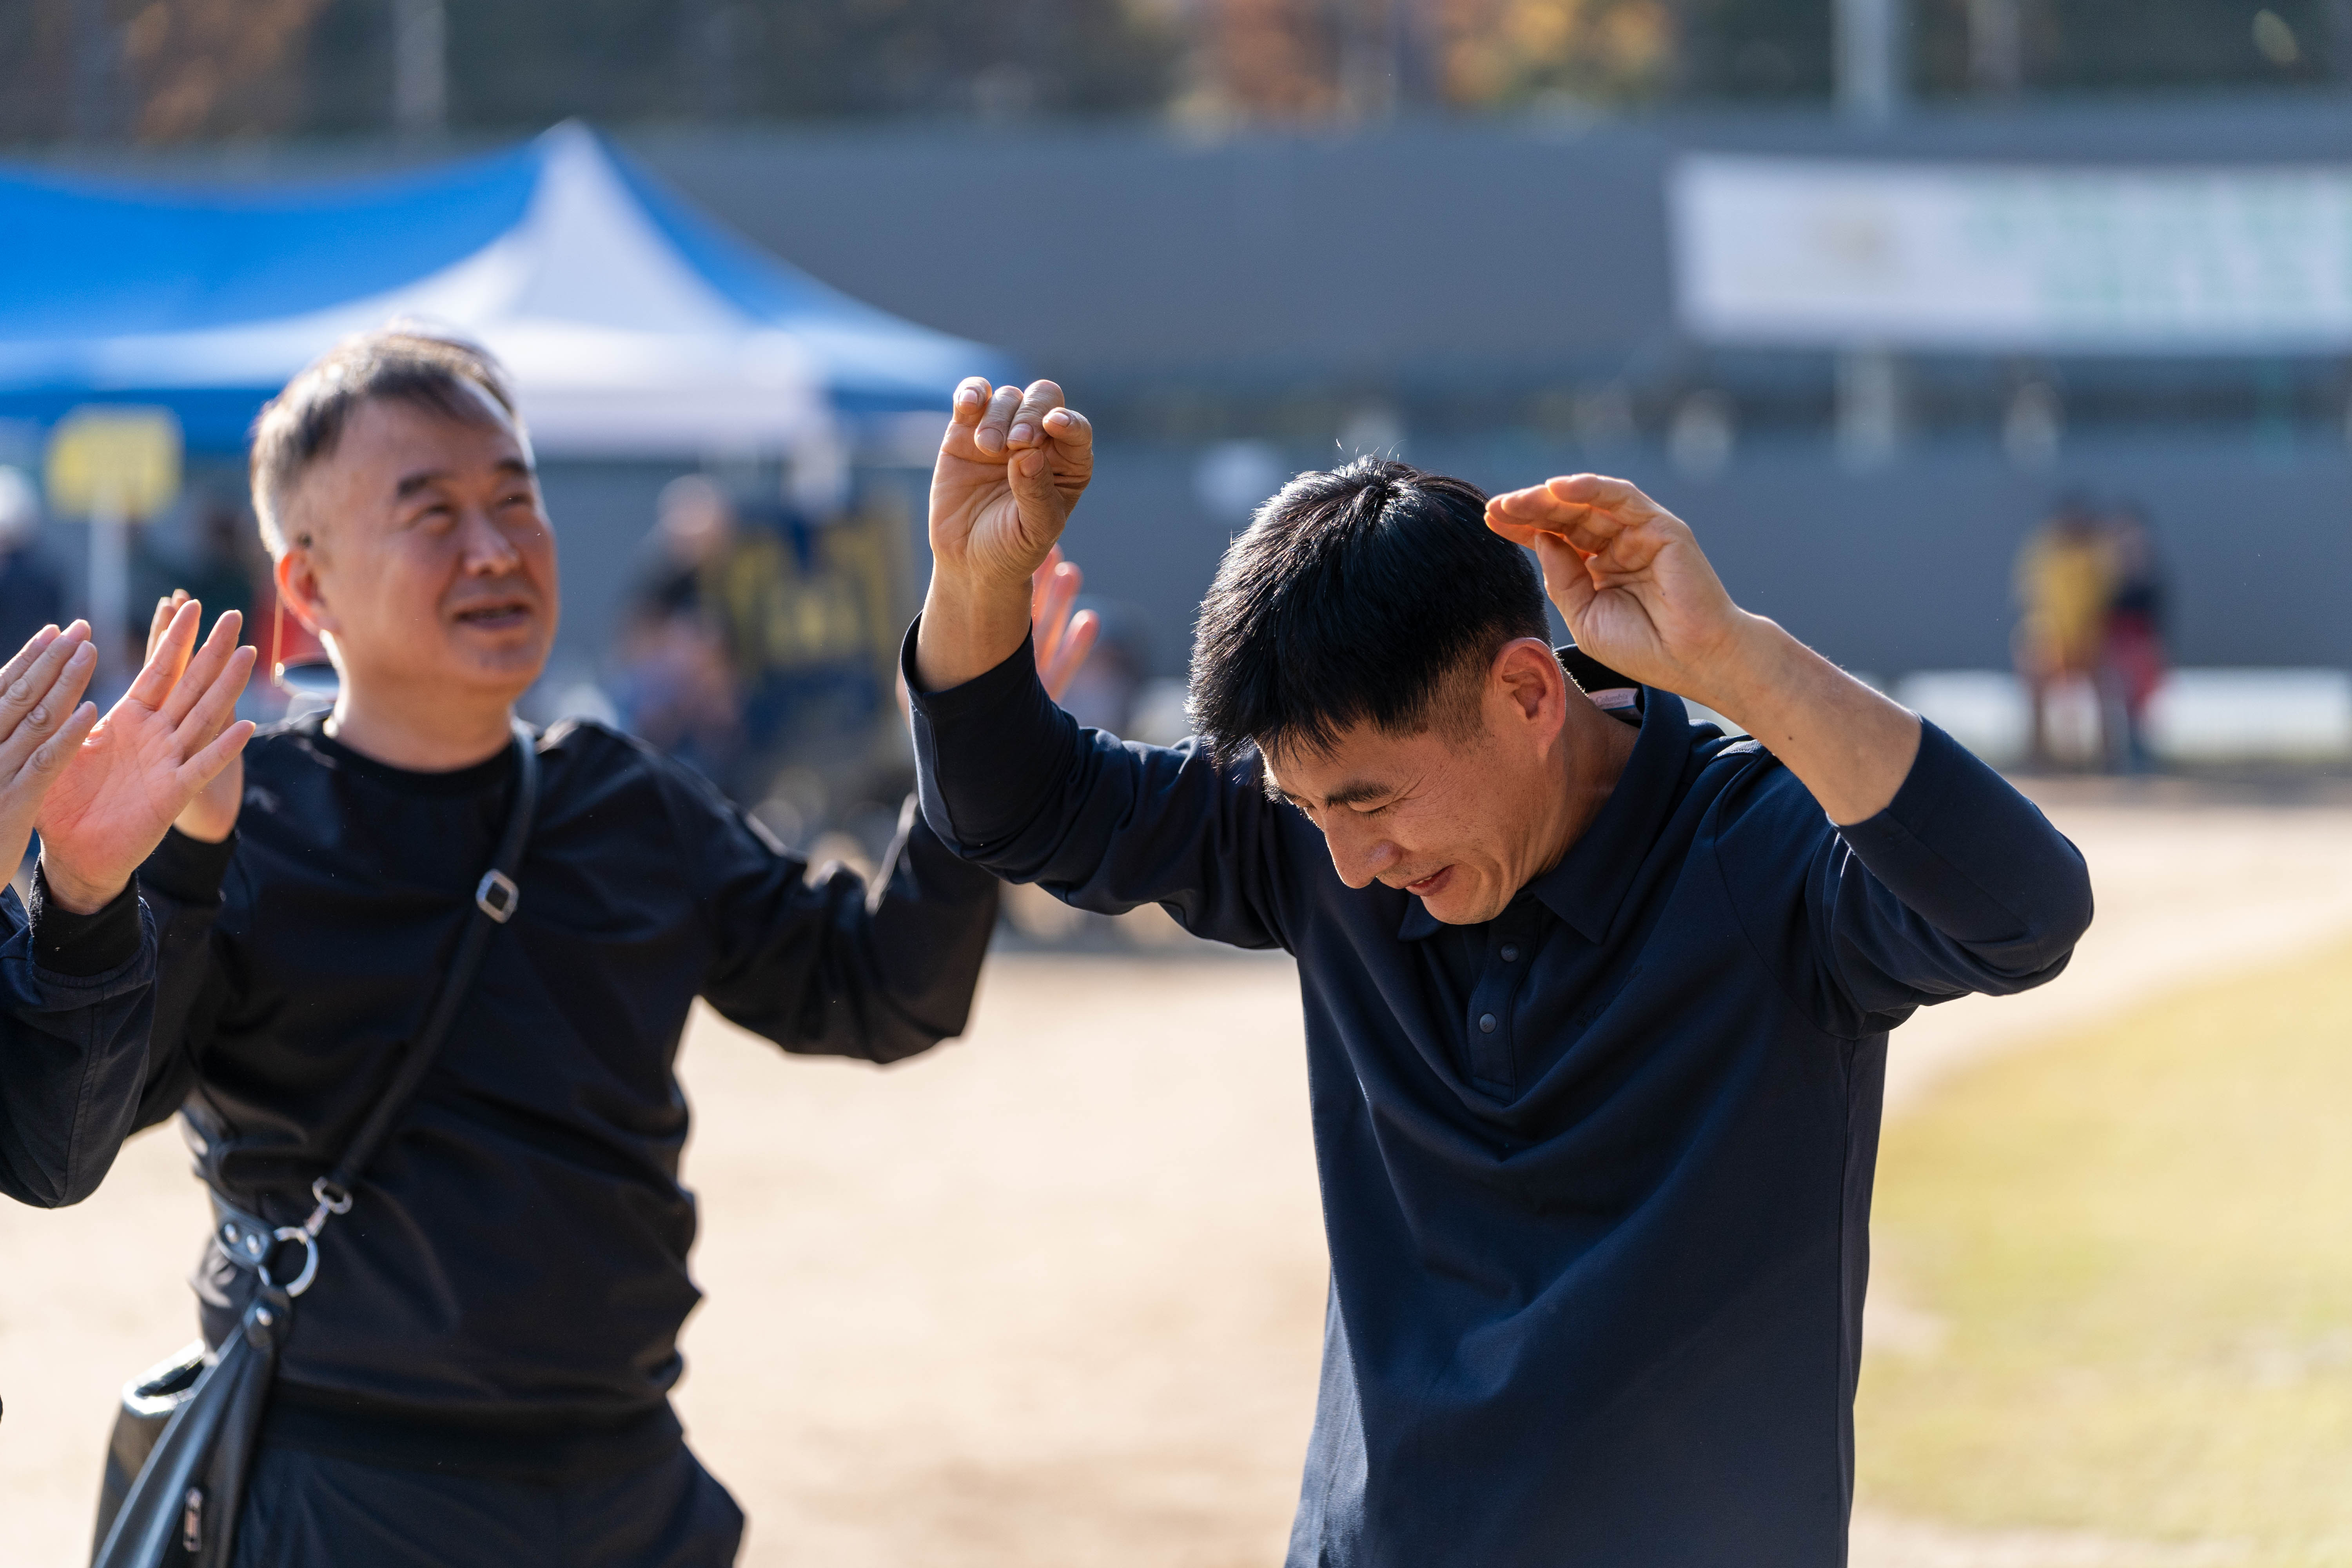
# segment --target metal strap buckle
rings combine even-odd
[[[303,1226],[304,1230],[314,1237],[320,1232],[329,1216],[345,1214],[351,1209],[352,1201],[349,1193],[329,1178],[324,1176],[315,1179],[310,1189],[317,1205]]]
[[[509,921],[520,903],[520,890],[513,879],[496,868],[484,874],[478,887],[476,900],[478,906],[495,921],[502,924]]]

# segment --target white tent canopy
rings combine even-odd
[[[618,160],[585,126],[566,123],[501,158],[356,193],[311,192],[266,209],[248,197],[164,197],[35,190],[52,205],[109,206],[89,226],[110,245],[121,226],[188,224],[191,261],[145,291],[118,265],[100,279],[94,311],[13,311],[0,304],[0,402],[97,396],[178,403],[188,394],[250,391],[256,404],[337,338],[404,317],[455,332],[490,349],[511,371],[537,447],[550,455],[615,458],[837,447],[839,416],[943,408],[959,375],[1002,367],[994,352],[896,320],[793,271],[687,210]],[[411,277],[369,278],[405,264]],[[357,277],[364,286],[338,294],[337,283]]]

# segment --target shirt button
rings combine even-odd
[[[1506,943],[1499,951],[1500,959],[1506,963],[1515,963],[1519,954],[1519,948],[1515,944]]]
[[[1485,1033],[1492,1033],[1497,1027],[1497,1020],[1492,1013],[1480,1016],[1478,1022],[1479,1029]]]

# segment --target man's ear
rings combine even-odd
[[[1568,680],[1551,647],[1540,639],[1528,637],[1512,640],[1497,652],[1491,667],[1490,680],[1500,689],[1512,714],[1520,721],[1542,731],[1539,739],[1546,742],[1565,722]]]
[[[340,623],[330,606],[308,546],[290,547],[274,563],[274,576],[280,603],[315,636],[340,631]]]

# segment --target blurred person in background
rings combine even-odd
[[[215,497],[204,507],[194,521],[193,545],[184,561],[173,570],[171,586],[184,591],[215,616],[234,608],[246,624],[246,641],[254,642],[259,638],[251,616],[256,601],[254,563],[250,549],[248,526],[238,507]]]
[[[2015,565],[2015,592],[2021,616],[2012,645],[2019,675],[2028,692],[2031,763],[2039,769],[2052,766],[2057,755],[2053,742],[2053,695],[2082,692],[2093,698],[2092,721],[2097,723],[2095,683],[2101,671],[2114,580],[2109,535],[2086,497],[2063,498],[2048,521],[2021,547]],[[2087,754],[2097,759],[2104,752],[2095,737]]]
[[[1034,669],[1031,581],[1092,477],[1091,431],[1051,382],[1003,388],[965,383],[934,468],[929,595],[904,646],[924,810],[947,843],[1003,875],[1106,915],[1157,901],[1193,935],[1296,955],[1304,1000],[1312,1119],[1332,1268],[1320,1395],[1287,1559],[1290,1568],[1675,1564],[1675,1568],[1815,1568],[1845,1561],[1870,1209],[1888,1033],[1924,1004],[2037,986],[2063,970],[2091,913],[2084,860],[2029,801],[1951,740],[1731,601],[1685,525],[1622,481],[1580,474],[1489,500],[1468,483],[1371,458],[1289,481],[1227,552],[1202,612],[1191,673],[1197,740],[1161,749],[1086,730],[1053,705]],[[1747,727],[1752,741],[1690,721],[1680,692]],[[1549,644],[1546,591],[1577,639],[1567,651]]]
[[[2126,501],[2111,510],[2104,528],[2110,579],[2105,626],[2101,684],[2110,710],[2110,760],[2124,771],[2140,773],[2155,765],[2147,733],[2147,710],[2168,675],[2166,572],[2145,512],[2137,503]]]
[[[253,498],[285,605],[320,634],[341,675],[334,709],[274,726],[184,813],[141,873],[164,947],[142,1124],[182,1114],[217,1217],[195,1277],[202,1329],[215,1345],[240,1321],[262,1261],[221,1239],[296,1225],[334,1195],[318,1188],[378,1099],[474,911],[530,746],[541,781],[518,885],[416,1098],[320,1244],[316,1279],[296,1312],[243,1497],[209,1500],[204,1549],[242,1568],[695,1568],[734,1561],[743,1516],[688,1448],[668,1396],[683,1370],[676,1336],[699,1296],[688,1268],[697,1213],[678,1171],[689,1123],[674,1062],[695,999],[792,1051],[893,1061],[962,1029],[999,901],[994,878],[948,852],[908,803],[898,838],[870,883],[836,865],[813,870],[691,771],[604,725],[570,720],[536,735],[516,726],[513,705],[543,669],[560,610],[555,547],[524,429],[498,365],[470,346],[390,329],[341,342],[266,407],[254,433]]]
[[[28,478],[18,468],[0,466],[0,647],[19,647],[41,629],[60,622],[64,608],[64,583],[60,572],[37,541],[41,512],[39,496]]]
[[[865,755],[874,723],[885,714],[877,672],[887,672],[877,614],[887,600],[887,563],[872,549],[862,519],[821,525],[778,507],[747,522],[736,500],[708,477],[688,474],[662,491],[649,563],[639,577],[615,683],[615,701],[633,731],[703,772],[740,805],[757,805],[787,763],[814,761],[843,767]]]
[[[874,578],[883,563],[866,549],[866,535],[857,520],[837,518],[822,521],[779,506],[759,525],[746,528],[722,582],[732,653],[743,692],[747,756],[735,782],[739,798],[757,799],[774,773],[789,763],[814,764],[836,770],[865,752],[876,721],[886,712],[877,648],[888,636],[877,619]]]
[[[611,694],[626,729],[673,758],[693,767],[715,783],[728,781],[741,746],[741,695],[729,655],[722,600],[716,584],[735,533],[731,504],[715,484],[698,474],[673,479],[660,493],[650,552],[626,610]]]

